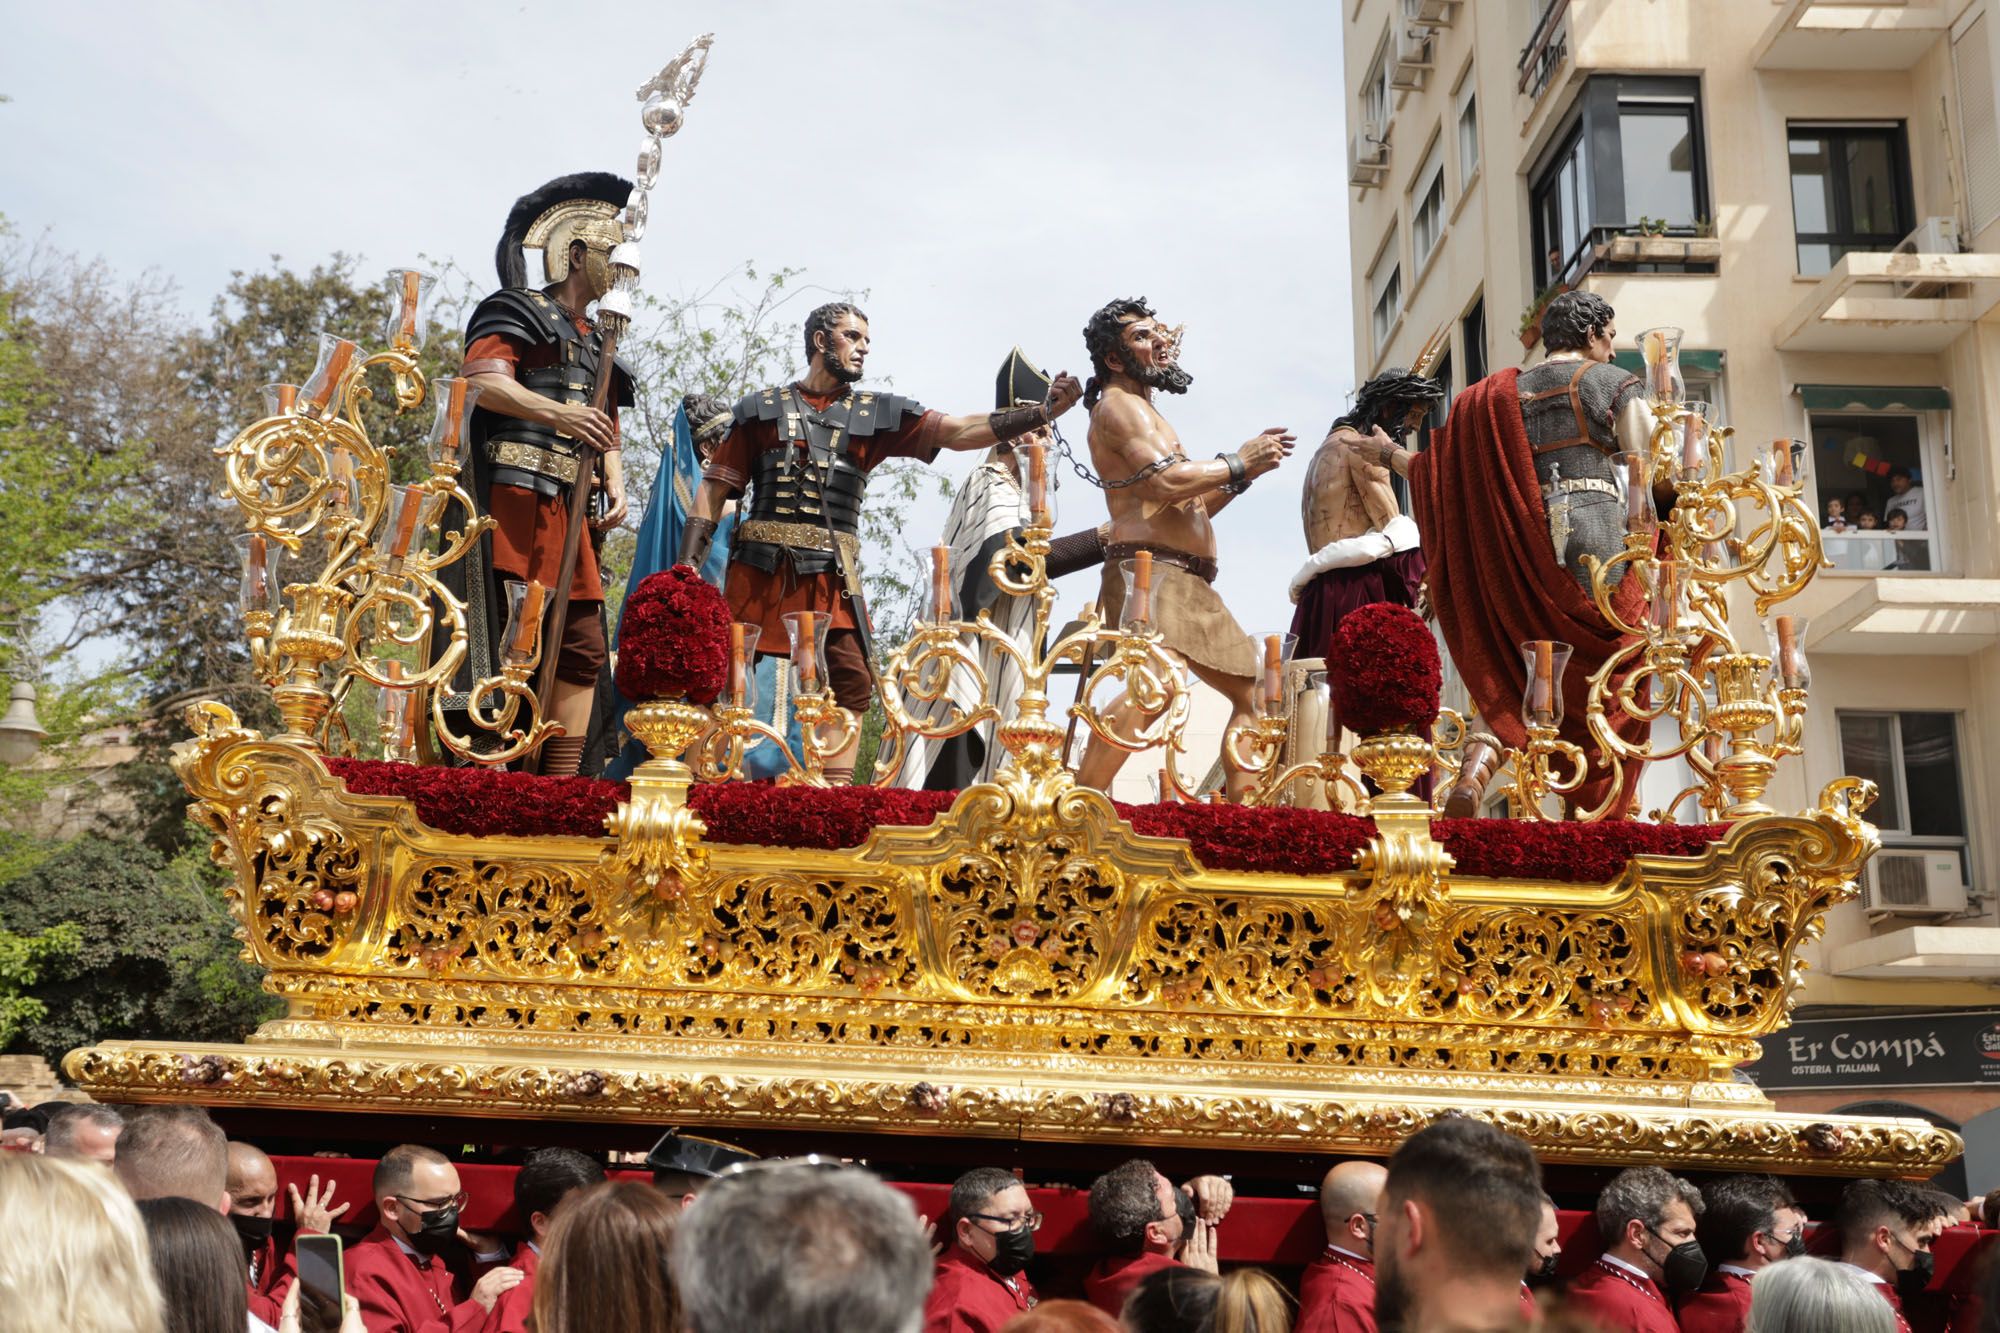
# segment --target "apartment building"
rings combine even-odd
[[[1843,772],[1876,780],[1884,846],[1858,900],[1830,916],[1793,1033],[1770,1042],[1755,1074],[1781,1104],[1796,1108],[1912,1107],[1967,1134],[1966,1184],[2000,1187],[2000,833],[1990,816],[2000,805],[2000,445],[2000,0],[1835,3],[1810,0],[1337,0],[1348,10],[1344,51],[1357,378],[1406,363],[1435,328],[1450,326],[1449,385],[1538,358],[1538,306],[1557,289],[1584,287],[1612,302],[1623,342],[1650,325],[1682,326],[1690,396],[1713,403],[1735,432],[1738,467],[1771,439],[1806,440],[1811,497],[1824,521],[1837,501],[1846,522],[1825,532],[1830,568],[1790,607],[1809,616],[1813,687],[1807,757],[1785,762],[1772,801],[1796,809]]]

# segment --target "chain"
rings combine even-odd
[[[1050,425],[1052,436],[1060,453],[1083,480],[1102,490],[1123,489],[1139,483],[1186,457],[1181,454],[1174,454],[1156,460],[1129,477],[1118,481],[1105,481],[1080,462],[1058,426],[1052,421]]]

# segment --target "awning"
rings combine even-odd
[[[1692,350],[1684,348],[1679,352],[1679,361],[1684,372],[1691,371],[1711,376],[1720,374],[1723,368],[1724,352],[1720,350]],[[1645,369],[1641,353],[1636,349],[1616,351],[1612,363],[1631,373],[1644,375]]]
[[[1952,408],[1948,389],[1934,386],[1872,386],[1800,384],[1795,387],[1806,409],[1820,411],[1862,410],[1869,411],[1948,411]]]

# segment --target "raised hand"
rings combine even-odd
[[[332,1207],[335,1188],[335,1182],[330,1176],[322,1189],[318,1174],[312,1174],[303,1198],[295,1183],[287,1185],[298,1232],[306,1234],[326,1234],[330,1232],[333,1221],[348,1211],[351,1204],[343,1203],[336,1208]]]
[[[1290,453],[1297,439],[1287,428],[1275,427],[1267,429],[1241,446],[1238,452],[1245,465],[1247,477],[1254,478],[1276,469]]]
[[[1069,410],[1081,398],[1082,388],[1080,382],[1068,372],[1064,371],[1055,376],[1051,384],[1045,403],[1049,419],[1053,420]]]

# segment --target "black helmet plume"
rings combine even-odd
[[[512,205],[496,251],[496,267],[502,288],[518,288],[526,285],[526,268],[522,247],[523,238],[536,219],[553,207],[577,199],[594,199],[622,208],[628,201],[634,187],[630,181],[610,172],[584,172],[560,177],[521,197]]]

